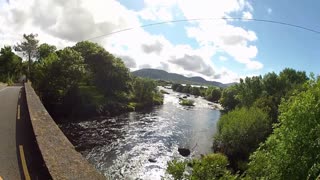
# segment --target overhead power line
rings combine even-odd
[[[127,31],[133,30],[137,28],[143,28],[147,27],[160,25],[165,24],[182,22],[186,22],[210,20],[234,20],[249,21],[262,22],[287,26],[295,28],[300,29],[318,34],[320,34],[320,31],[303,26],[274,20],[258,19],[253,18],[247,19],[248,18],[229,17],[223,17],[221,18],[204,18],[186,19],[182,19],[176,20],[166,21],[155,23],[146,24],[139,26],[135,27],[131,27],[122,29],[109,33],[104,34],[87,39],[87,41],[104,37]]]

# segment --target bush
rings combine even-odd
[[[245,167],[244,163],[248,158],[250,153],[251,153],[258,147],[260,143],[264,141],[271,130],[271,122],[267,114],[258,108],[253,107],[251,108],[246,108],[236,109],[222,116],[218,122],[217,128],[218,132],[214,137],[214,141],[213,146],[216,151],[223,153],[229,158],[232,167],[236,169],[236,170],[241,167]]]
[[[309,89],[294,96],[289,99],[289,101],[282,101],[282,102],[279,108],[280,114],[279,119],[279,123],[275,125],[274,133],[259,148],[250,158],[249,168],[247,174],[252,177],[258,179],[310,179],[315,179],[319,178],[320,172],[320,142],[320,79],[318,83],[312,82],[305,86]]]
[[[168,166],[166,172],[172,176],[175,180],[189,179],[194,180],[203,180],[207,179],[210,180],[223,179],[227,180],[238,179],[238,175],[232,175],[230,171],[227,168],[228,164],[228,160],[227,157],[222,154],[216,153],[215,154],[211,154],[204,156],[200,159],[195,159],[191,161],[180,161],[174,160],[170,162],[168,162]],[[192,169],[188,172],[187,166],[188,167]]]
[[[180,100],[179,104],[185,106],[194,106],[194,101],[193,100],[183,99],[181,100]]]
[[[187,177],[185,175],[184,177],[185,168],[187,164],[187,161],[182,161],[172,160],[174,161],[169,161],[167,164],[167,166],[166,173],[170,174],[175,180],[181,180]]]

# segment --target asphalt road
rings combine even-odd
[[[7,87],[0,89],[0,176],[5,180],[17,180],[21,179],[20,171],[19,166],[19,160],[17,154],[18,150],[16,140],[16,129],[17,113],[19,94],[21,86],[15,86],[13,87]]]
[[[10,87],[0,87],[0,180],[15,180],[24,179],[28,180],[32,179],[36,180],[40,179],[47,180],[51,179],[47,169],[43,162],[42,157],[37,145],[30,120],[25,97],[24,88],[21,86],[12,86]]]

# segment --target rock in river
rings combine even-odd
[[[152,163],[158,162],[154,159],[150,158],[147,160]]]
[[[189,156],[191,152],[189,149],[185,148],[178,148],[178,152],[181,153],[179,154],[185,157]]]

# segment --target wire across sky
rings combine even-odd
[[[136,29],[137,28],[143,28],[165,24],[173,23],[186,22],[200,21],[217,20],[232,20],[251,21],[267,23],[275,24],[292,27],[295,28],[300,29],[314,33],[319,34],[320,34],[320,31],[303,26],[295,24],[273,20],[261,19],[252,18],[248,19],[249,18],[230,17],[223,17],[221,18],[203,18],[187,19],[183,19],[167,21],[162,21],[162,22],[146,24],[139,26],[135,27],[131,27],[118,30],[108,33],[86,39],[86,41],[88,41],[96,39],[105,37],[119,33]]]

